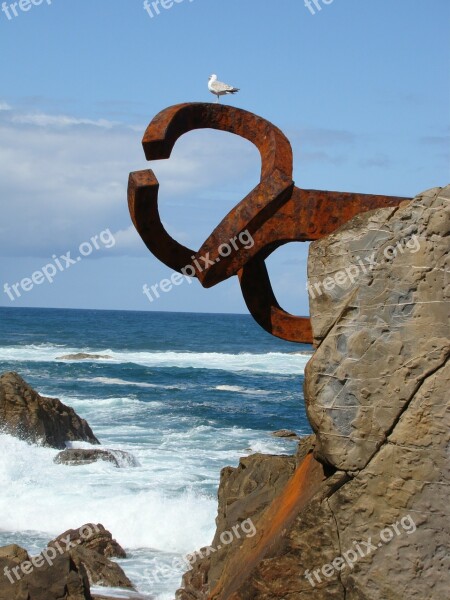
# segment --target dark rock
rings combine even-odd
[[[0,549],[0,600],[92,600],[87,575],[83,567],[75,564],[70,555],[58,554],[52,561],[51,565],[41,556],[30,558],[26,550],[14,545]]]
[[[12,372],[0,375],[0,430],[30,442],[61,449],[65,448],[67,441],[84,441],[94,444],[100,444],[86,421],[78,416],[73,409],[63,404],[60,400],[41,396],[35,391],[16,373]]]
[[[62,451],[55,457],[54,462],[58,464],[63,464],[73,466],[88,464],[101,460],[112,463],[117,467],[132,466],[137,466],[138,464],[137,460],[129,453],[123,451],[117,450],[83,449],[76,449],[70,448]]]
[[[133,585],[119,565],[109,559],[112,557],[125,558],[126,554],[122,547],[112,538],[112,534],[103,527],[103,525],[90,523],[84,525],[78,529],[68,530],[50,542],[48,546],[70,554],[71,558],[78,567],[82,566],[86,570],[90,584],[108,587],[114,587],[134,589]]]
[[[72,529],[68,530],[53,540],[48,543],[48,547],[59,545],[65,548],[64,544],[80,546],[98,553],[107,558],[126,558],[126,552],[112,536],[110,532],[104,528],[102,524],[89,523],[84,525],[78,529]]]
[[[69,530],[51,541],[41,555],[31,558],[25,550],[16,545],[0,548],[0,588],[0,600],[92,600],[89,585],[93,585],[134,590],[133,585],[118,564],[110,560],[110,557],[126,558],[125,552],[108,531],[100,524],[90,523],[76,530]],[[139,600],[142,596],[130,594],[129,599]]]
[[[84,567],[87,573],[90,584],[107,587],[123,588],[134,589],[133,584],[126,575],[120,565],[103,556],[97,552],[89,550],[81,546],[74,549],[69,553],[75,565]]]
[[[299,437],[296,433],[296,432],[290,430],[282,429],[283,430],[279,430],[272,432],[271,436],[282,438],[294,438],[299,439]]]

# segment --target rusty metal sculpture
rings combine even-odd
[[[189,267],[204,287],[211,287],[234,275],[238,276],[245,301],[250,312],[258,323],[268,332],[283,339],[297,342],[312,343],[310,318],[291,315],[280,307],[273,292],[265,261],[274,250],[286,243],[312,241],[329,234],[359,213],[378,208],[396,206],[409,198],[300,189],[295,187],[292,179],[293,157],[290,143],[281,131],[268,121],[252,113],[233,107],[207,103],[186,103],[167,108],[154,118],[144,134],[143,145],[147,160],[168,159],[176,142],[183,134],[196,129],[211,128],[236,134],[252,142],[259,150],[262,162],[260,183],[224,217],[198,251],[187,248],[172,238],[163,227],[158,210],[159,183],[151,169],[129,174],[128,200],[131,217],[136,228],[149,250],[167,266],[179,272]],[[234,248],[226,258],[219,254],[219,247],[248,229],[255,243],[251,248]],[[208,256],[208,262],[200,270],[198,260]]]

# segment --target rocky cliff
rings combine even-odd
[[[450,416],[448,411],[450,323],[450,187],[431,189],[402,206],[361,214],[329,237],[311,244],[308,268],[312,328],[317,349],[305,372],[305,405],[315,435],[301,441],[297,457],[252,456],[242,460],[238,468],[222,471],[216,534],[210,548],[185,576],[176,600],[443,600],[450,590],[450,522],[448,505],[449,483]],[[234,536],[232,542],[223,545],[224,534],[250,517],[256,532],[251,536]]]

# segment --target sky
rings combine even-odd
[[[160,183],[160,213],[169,233],[183,244],[197,249],[231,208],[253,189],[259,180],[260,158],[254,145],[230,134],[208,130],[192,132],[179,139],[169,160],[147,163],[140,143],[147,124],[162,109],[184,101],[214,102],[206,86],[210,73],[242,90],[222,102],[257,113],[281,128],[290,140],[294,151],[294,179],[298,187],[413,197],[424,189],[449,184],[450,137],[450,45],[448,33],[450,6],[449,0],[318,0],[308,8],[303,0],[177,0],[146,11],[141,0],[33,0],[37,5],[21,0],[25,10],[4,1],[0,19],[1,78],[0,83],[0,306],[247,313],[236,276],[209,290],[187,280],[149,301],[142,287],[158,284],[173,273],[149,253],[130,222],[126,191],[129,172],[152,167]],[[308,314],[306,286],[307,244],[296,243],[279,248],[267,261],[274,291],[282,307],[294,314]]]

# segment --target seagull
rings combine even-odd
[[[239,89],[229,85],[221,82],[217,80],[217,74],[212,74],[209,78],[208,84],[208,88],[211,93],[217,96],[217,104],[220,100],[220,96],[229,94],[233,94],[239,91]]]

